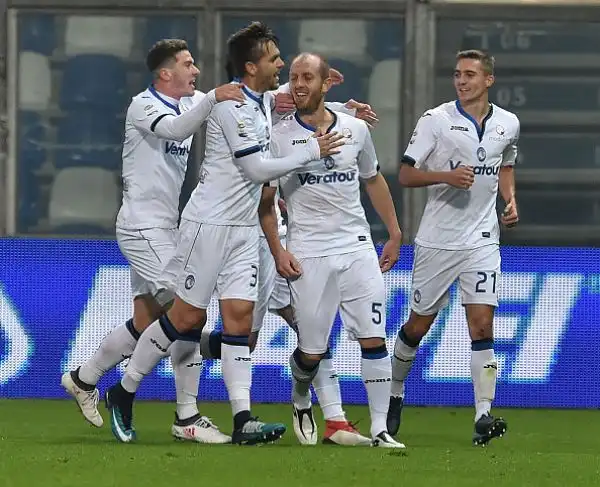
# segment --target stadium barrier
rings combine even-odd
[[[14,398],[66,398],[60,386],[60,374],[83,363],[112,327],[125,322],[132,312],[128,267],[115,241],[16,239],[0,239],[0,396]],[[600,249],[506,247],[502,249],[503,272],[499,281],[500,303],[495,322],[496,350],[499,362],[499,381],[496,404],[508,407],[596,408],[600,406],[600,367],[598,363],[600,311]],[[451,406],[472,405],[473,395],[470,379],[470,343],[458,289],[453,287],[449,306],[443,311],[423,343],[407,385],[407,403],[416,405]],[[288,402],[290,397],[290,378],[287,363],[296,343],[295,336],[280,318],[268,314],[254,356],[252,396],[255,402]],[[412,247],[402,248],[401,261],[386,275],[388,349],[392,351],[396,334],[409,312]],[[359,344],[348,340],[338,317],[331,338],[333,356],[341,381],[345,403],[366,404],[366,396],[360,377]],[[174,400],[174,388],[170,361],[166,358],[143,383],[138,397],[142,399]],[[227,399],[219,361],[205,361],[200,386],[200,399],[210,401]],[[221,326],[215,302],[209,309],[209,328]],[[101,389],[117,380],[123,370],[121,366],[101,380]]]

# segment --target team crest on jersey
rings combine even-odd
[[[497,142],[503,142],[505,139],[505,132],[506,132],[504,127],[500,125],[497,125],[495,130],[497,135],[498,136],[490,136],[489,139],[490,140]]]
[[[325,169],[330,170],[334,168],[335,167],[335,163],[334,159],[330,156],[328,156],[324,158],[324,165]]]
[[[188,275],[185,280],[185,282],[184,284],[186,289],[189,290],[193,287],[195,283],[195,279],[193,275]]]
[[[479,147],[477,151],[477,157],[480,162],[482,162],[486,159],[487,155],[487,154],[484,148],[483,147]]]
[[[419,304],[421,301],[421,294],[419,290],[418,289],[414,291],[413,295],[413,299],[416,304]]]
[[[348,128],[343,128],[342,133],[343,137],[349,139],[353,138],[352,137],[352,133],[350,129]]]

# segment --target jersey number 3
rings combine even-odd
[[[250,287],[255,287],[257,283],[258,272],[258,268],[257,266],[253,264],[251,267],[253,271],[251,275]]]

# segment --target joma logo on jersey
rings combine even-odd
[[[475,175],[496,176],[499,172],[499,167],[488,166],[484,164],[479,166],[473,166],[473,171]],[[462,164],[462,160],[457,162],[450,160],[449,162],[452,171],[457,168]]]
[[[298,174],[301,186],[307,185],[324,184],[332,184],[350,182],[355,181],[357,173],[356,171],[346,172],[339,172],[335,171],[325,175],[317,175],[310,173],[304,173]]]
[[[292,146],[294,146],[300,144],[306,144],[308,141],[308,139],[296,139],[292,140]]]
[[[170,142],[166,141],[165,144],[165,153],[168,154],[178,156],[184,156],[189,155],[190,150],[189,147],[183,145],[179,146],[174,142]]]

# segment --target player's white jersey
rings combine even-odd
[[[288,209],[287,249],[299,258],[326,256],[347,253],[366,248],[373,248],[370,230],[360,199],[360,179],[375,177],[379,168],[370,133],[365,122],[345,114],[332,112],[335,121],[329,130],[345,135],[345,140],[340,153],[311,163],[304,169],[287,175],[280,179],[280,184]],[[314,135],[314,128],[303,123],[296,114],[284,118],[273,130],[271,150],[274,157],[283,157],[292,153]]]
[[[201,101],[206,94],[198,92],[192,97],[185,97],[178,101],[156,91],[152,86],[133,98],[126,115],[122,160],[123,198],[121,207],[117,217],[117,226],[125,229],[176,228],[179,215],[179,198],[184,179],[193,136],[181,142],[159,138],[154,133],[154,127],[164,116],[179,115]]]
[[[491,103],[489,112],[481,126],[463,110],[458,101],[445,103],[425,112],[418,122],[403,158],[403,162],[431,171],[450,171],[461,165],[470,165],[474,169],[475,181],[469,190],[458,189],[446,184],[428,186],[428,199],[415,240],[420,246],[451,250],[469,249],[499,243],[499,228],[496,205],[500,167],[515,165],[520,126],[517,116]]]
[[[200,172],[199,181],[181,217],[188,220],[216,225],[251,226],[258,224],[258,209],[263,185],[253,182],[246,178],[236,162],[237,158],[260,151],[264,157],[269,157],[271,130],[271,93],[260,94],[250,91],[247,87],[243,87],[247,102],[226,101],[215,105],[207,121],[205,156]]]

